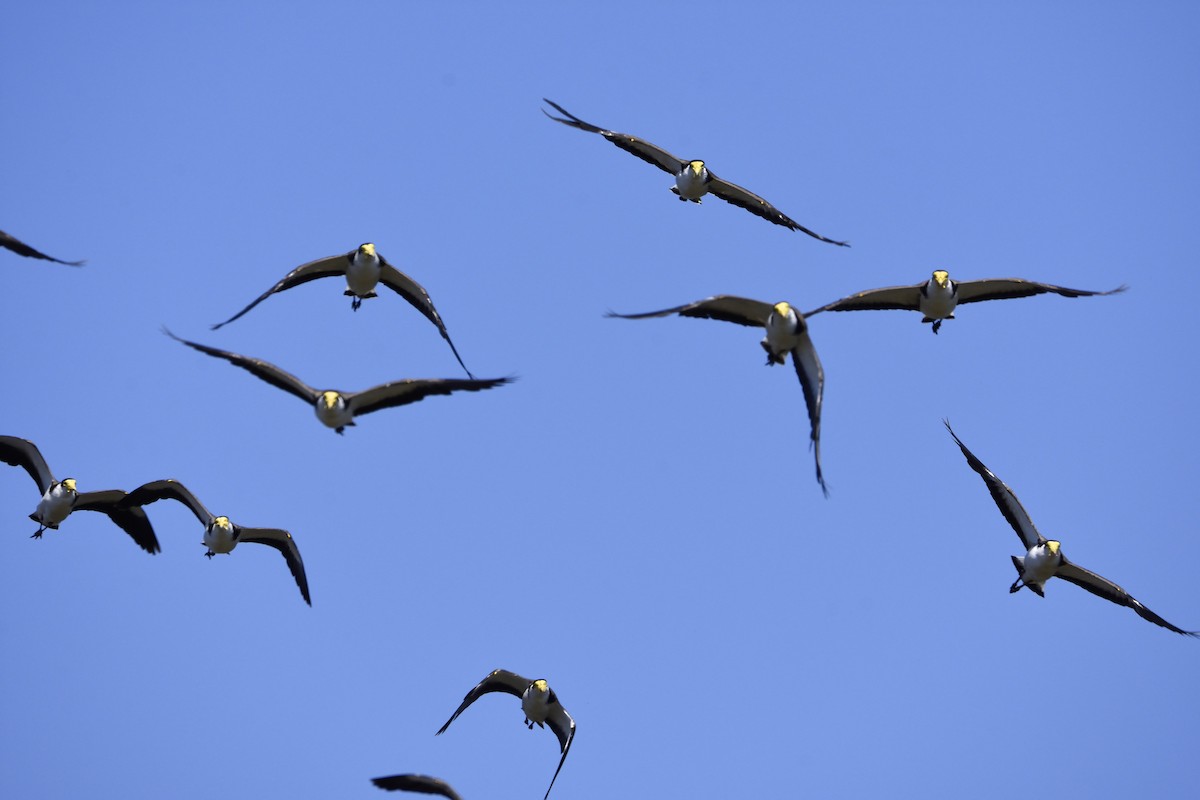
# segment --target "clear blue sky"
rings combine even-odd
[[[552,733],[524,730],[515,698],[489,695],[434,737],[466,692],[493,667],[548,679],[580,727],[552,797],[1010,797],[1014,795],[1193,797],[1200,698],[1200,646],[1065,583],[1009,596],[1019,543],[941,425],[942,417],[1019,496],[1045,536],[1182,628],[1200,629],[1196,390],[1200,235],[1200,10],[1193,3],[1015,3],[980,13],[959,3],[701,4],[471,6],[445,3],[101,4],[39,2],[8,8],[0,67],[4,119],[0,228],[82,270],[0,253],[1,432],[36,441],[54,471],[88,491],[178,477],[219,515],[293,532],[307,566],[314,606],[305,606],[277,553],[251,544],[208,562],[194,518],[175,503],[149,507],[164,552],[148,557],[99,514],[80,514],[33,542],[35,487],[17,468],[0,470],[0,797],[376,798],[370,777],[414,770],[446,778],[468,800],[542,797],[559,757]],[[861,289],[923,281],[938,267],[958,278],[1021,277],[1085,289],[1132,288],[1118,297],[1029,299],[968,306],[935,337],[909,312],[823,314],[810,323],[826,375],[822,446],[829,500],[814,481],[802,394],[791,369],[766,369],[756,331],[710,320],[605,320],[726,293],[812,308]],[[462,376],[435,329],[390,292],[353,313],[336,279],[278,294],[226,329],[209,331],[298,264],[368,242],[429,289],[466,363],[478,377],[520,376],[515,385],[377,412],[339,438],[292,396],[161,336],[159,330],[274,362],[318,387],[353,390],[404,377]],[[669,177],[602,140],[545,119],[542,96],[591,122],[643,137],[758,192],[805,226],[854,245],[840,249],[776,227],[711,197],[698,207],[672,198]]]

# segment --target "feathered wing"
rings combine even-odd
[[[560,761],[544,797],[547,800],[549,794],[564,763],[574,736],[576,726],[574,720],[558,702],[556,697],[552,695],[552,707],[545,723],[555,734],[559,742],[561,752]]]
[[[84,265],[86,261],[66,261],[50,256],[39,251],[10,235],[0,230],[0,246],[22,256],[45,260],[65,265],[77,267]]]
[[[601,135],[621,149],[673,175],[677,175],[686,162],[665,150],[637,137],[601,128],[586,122],[573,115],[554,102],[544,98],[544,101],[566,116],[566,118],[556,117],[542,110],[549,118],[572,127]]]
[[[140,506],[124,506],[120,503],[128,496],[124,491],[114,489],[81,493],[77,495],[73,510],[95,511],[105,514],[115,524],[131,537],[137,545],[150,554],[160,553],[160,546],[148,517]]]
[[[348,393],[343,395],[352,414],[358,416],[382,409],[415,403],[431,395],[448,395],[457,391],[481,391],[512,382],[514,378],[501,378],[497,379],[407,379],[388,383],[356,393]]]
[[[243,542],[263,544],[278,550],[284,557],[305,602],[311,607],[311,599],[305,570],[300,553],[291,534],[287,530],[263,528],[238,527],[238,541]]]
[[[323,258],[306,263],[294,269],[273,286],[236,314],[223,322],[210,326],[213,331],[238,319],[271,295],[317,279],[344,274],[354,254],[353,250],[351,253]]]
[[[806,318],[820,312],[827,311],[878,310],[919,310],[922,284],[911,286],[898,286],[867,290],[850,295],[804,314]]]
[[[379,788],[390,791],[407,791],[441,795],[452,800],[462,800],[449,784],[440,779],[425,775],[413,774],[402,774],[371,779],[372,783]]]
[[[192,492],[181,483],[173,479],[164,479],[148,482],[128,493],[120,502],[120,507],[124,509],[145,506],[163,499],[176,500],[189,508],[201,523],[207,527],[214,517]]]
[[[269,362],[206,346],[180,338],[164,327],[164,333],[176,340],[202,353],[226,360],[232,364],[249,372],[262,380],[295,396],[310,404],[315,402],[320,393],[293,375]]]
[[[981,476],[999,510],[1012,527],[1028,550],[1045,541],[1036,528],[1031,518],[1011,489],[983,464],[962,442],[953,431],[947,420],[942,420],[972,468]]]
[[[747,210],[759,217],[792,230],[798,230],[818,240],[840,246],[849,246],[848,242],[835,240],[823,236],[801,225],[780,211],[765,199],[742,187],[719,178],[709,170],[710,181],[707,186],[709,192],[723,200]]]
[[[381,258],[381,269],[380,282],[400,295],[437,327],[441,335],[447,342],[456,358],[469,377],[474,378],[463,362],[449,335],[447,330],[428,293],[419,283]]]
[[[1021,279],[987,279],[963,282],[957,282],[957,300],[958,304],[1004,299],[1022,298],[1045,293],[1052,293],[1067,297],[1104,296],[1126,291],[1129,287],[1124,285],[1108,291],[1093,291],[1079,290]]]
[[[823,476],[820,457],[820,431],[824,376],[821,363],[809,336],[806,331],[801,334],[801,340],[792,351],[794,366],[804,394],[811,429],[810,438],[813,448],[816,467],[816,476],[824,494],[828,497],[828,490]],[[799,325],[804,326],[803,319],[798,317]]]
[[[1079,586],[1093,594],[1115,603],[1132,609],[1143,619],[1177,633],[1194,637],[1200,637],[1200,632],[1186,631],[1170,623],[1146,607],[1117,584],[1069,561],[1064,557],[1056,571],[1055,576]]]
[[[477,699],[485,694],[493,692],[501,692],[508,693],[520,698],[533,681],[507,670],[497,669],[490,673],[465,696],[461,704],[443,726],[439,729],[435,735],[443,733],[458,716]]]
[[[31,441],[12,436],[0,436],[0,460],[10,465],[22,467],[38,485],[40,493],[44,494],[54,482],[53,476],[44,458],[37,447]]]
[[[752,327],[764,327],[773,307],[770,303],[729,295],[718,295],[691,303],[663,310],[636,314],[620,314],[609,311],[605,316],[610,318],[639,319],[677,315],[689,317],[714,319]]]

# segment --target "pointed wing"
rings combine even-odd
[[[657,146],[633,136],[601,128],[581,120],[552,101],[543,97],[544,101],[566,116],[565,119],[551,115],[543,109],[543,113],[551,119],[578,129],[602,135],[616,146],[657,167],[673,175],[677,175],[685,163],[682,159]]]
[[[709,182],[707,186],[709,192],[727,202],[745,209],[758,216],[778,225],[784,226],[791,230],[798,230],[818,240],[840,246],[849,246],[848,242],[829,239],[799,224],[781,212],[766,200],[742,187],[719,178],[709,170]]]
[[[457,391],[481,391],[512,382],[515,378],[505,378],[496,379],[407,379],[393,382],[370,388],[361,392],[343,395],[353,415],[358,416],[382,409],[414,403],[433,395],[447,395]]]
[[[436,326],[451,348],[456,358],[469,377],[474,378],[460,357],[427,291],[413,279],[381,258],[381,271],[380,282],[399,294]]]
[[[806,318],[820,312],[827,311],[878,310],[898,309],[919,311],[922,284],[912,286],[896,286],[863,291],[843,298],[804,314]]]
[[[942,420],[970,465],[983,479],[992,497],[1002,514],[1020,537],[1027,550],[1045,541],[1036,528],[1030,517],[1021,504],[1013,491],[983,464],[961,441],[953,431],[947,420]]]
[[[457,717],[476,700],[485,694],[493,692],[505,692],[521,698],[525,691],[530,685],[532,681],[508,670],[496,669],[487,676],[468,693],[458,708],[435,735],[441,735]]]
[[[292,536],[288,531],[279,529],[259,528],[250,528],[238,526],[238,542],[244,542],[264,544],[277,550],[283,555],[305,602],[311,607],[311,601],[305,569],[298,549]]]
[[[73,510],[85,510],[103,513],[114,523],[129,535],[142,549],[151,554],[160,553],[160,546],[147,515],[141,507],[137,506],[124,507],[119,504],[127,495],[123,490],[112,489],[78,494]]]
[[[452,800],[461,800],[460,796],[444,781],[430,776],[415,774],[404,774],[371,779],[372,783],[382,789],[393,791],[397,790],[441,795]]]
[[[38,448],[30,441],[12,436],[0,436],[0,460],[10,465],[22,467],[37,484],[42,495],[46,492],[54,481],[53,475]]]
[[[187,506],[203,525],[207,526],[214,517],[202,503],[181,483],[173,479],[165,479],[146,483],[126,495],[119,505],[125,509],[147,505],[163,499],[175,500]]]
[[[45,254],[39,251],[4,232],[0,230],[0,246],[22,256],[46,260],[65,265],[78,267],[84,265],[86,261],[64,261]]]
[[[281,280],[236,314],[223,322],[210,326],[213,331],[236,320],[273,294],[278,293],[310,281],[322,278],[344,274],[354,253],[323,258],[301,265],[290,272]]]
[[[816,476],[825,496],[829,494],[823,477],[820,458],[820,428],[824,378],[822,365],[806,331],[792,352],[793,363],[803,391],[811,427],[810,437],[816,464]],[[802,318],[797,318],[801,326],[804,324]]]
[[[320,393],[291,374],[272,364],[263,360],[252,358],[206,346],[180,338],[164,327],[164,333],[179,342],[208,355],[226,360],[272,385],[285,391],[312,405]]]
[[[1141,617],[1155,624],[1177,633],[1194,637],[1200,637],[1200,632],[1186,631],[1170,623],[1147,608],[1117,584],[1071,562],[1064,557],[1055,573],[1055,576],[1079,586],[1093,594],[1115,603],[1132,609]]]
[[[545,722],[557,736],[560,746],[561,754],[560,761],[545,795],[543,800],[546,800],[564,763],[575,733],[575,721],[558,702],[556,697],[552,697],[553,705]]]
[[[1066,297],[1099,296],[1109,295],[1126,291],[1128,286],[1124,285],[1108,291],[1092,291],[1078,290],[1020,279],[988,279],[964,282],[957,282],[957,292],[958,304],[1004,299],[1027,297],[1045,293],[1053,293]]]
[[[604,315],[610,318],[639,319],[668,316],[677,314],[681,316],[714,319],[752,327],[764,327],[773,307],[770,303],[729,295],[719,295],[691,303],[658,311],[635,314],[620,314],[610,311]]]

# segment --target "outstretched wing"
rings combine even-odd
[[[429,776],[416,774],[403,774],[372,779],[372,783],[382,789],[393,791],[397,790],[441,795],[452,800],[461,800],[460,796],[443,780]]]
[[[458,716],[477,699],[485,694],[493,692],[505,692],[521,698],[525,691],[530,685],[532,681],[508,670],[498,669],[490,673],[466,695],[458,708],[435,735],[442,734]]]
[[[0,230],[0,246],[22,256],[46,260],[65,265],[78,267],[84,265],[86,261],[65,261],[43,253]]]
[[[542,98],[546,102],[568,118],[562,118],[551,115],[543,109],[543,113],[551,119],[575,128],[601,135],[618,147],[659,168],[676,176],[687,162],[659,147],[636,137],[626,134],[604,129],[583,121],[552,101]]]
[[[1095,291],[1077,290],[1059,286],[1020,279],[987,279],[963,282],[957,282],[957,300],[958,304],[1004,299],[1027,297],[1045,293],[1052,293],[1067,297],[1098,296],[1109,295],[1126,291],[1129,286],[1123,285],[1108,291]]]
[[[469,377],[474,378],[463,362],[448,333],[446,328],[427,291],[416,281],[381,258],[381,269],[380,282],[399,294],[436,326],[451,348],[456,358]]]
[[[820,457],[820,431],[824,376],[821,363],[809,336],[805,330],[800,336],[800,341],[791,351],[795,369],[802,388],[809,416],[811,433],[810,438],[814,453],[817,479],[826,498],[829,494],[823,476]],[[798,317],[799,326],[804,326],[803,319]]]
[[[552,705],[545,722],[555,734],[559,742],[561,753],[560,761],[545,795],[543,800],[546,800],[563,765],[575,733],[575,722],[557,700],[551,691],[551,699]]]
[[[293,375],[268,362],[199,344],[180,338],[164,327],[164,333],[179,342],[208,355],[226,360],[235,365],[250,372],[257,377],[311,404],[320,393]]]
[[[1046,541],[1037,530],[1029,515],[1023,507],[1013,491],[992,472],[964,445],[951,428],[947,420],[942,420],[970,465],[983,479],[992,497],[1002,514],[1020,537],[1027,550]]]
[[[187,506],[203,525],[207,526],[214,517],[202,503],[181,483],[173,479],[165,479],[146,483],[126,495],[119,503],[121,508],[126,509],[147,505],[163,499],[175,500]]]
[[[863,291],[843,298],[803,314],[806,318],[820,312],[827,311],[878,310],[898,309],[919,311],[922,284],[918,285],[889,287]]]
[[[303,264],[290,272],[281,280],[236,314],[223,322],[210,326],[213,331],[236,320],[273,294],[278,293],[310,281],[322,278],[344,274],[354,254],[353,250],[351,253],[323,258]]]
[[[280,552],[284,557],[305,602],[311,606],[311,601],[305,569],[298,549],[292,536],[288,531],[279,529],[259,528],[250,528],[238,526],[238,542],[258,543],[272,547]]]
[[[147,515],[140,506],[122,506],[120,502],[128,496],[123,490],[108,490],[79,493],[72,510],[85,510],[103,513],[114,523],[129,535],[142,549],[151,554],[160,553],[160,546]]]
[[[31,441],[12,436],[0,436],[0,459],[9,465],[22,467],[37,484],[40,492],[44,494],[50,487],[55,480],[45,460],[36,446]]]
[[[752,327],[764,327],[773,307],[770,303],[729,295],[718,295],[687,304],[658,311],[635,314],[620,314],[610,311],[604,315],[611,318],[638,319],[669,316],[677,314],[681,316],[714,319]]]
[[[382,409],[414,403],[433,395],[447,395],[457,391],[481,391],[511,382],[516,379],[507,377],[496,379],[408,379],[392,382],[371,388],[358,393],[347,393],[343,395],[352,414],[358,416]]]
[[[1146,607],[1117,584],[1069,561],[1064,557],[1056,571],[1055,576],[1079,586],[1093,594],[1125,607],[1131,608],[1141,617],[1155,624],[1177,633],[1194,637],[1200,637],[1200,632],[1186,631],[1170,623]]]
[[[848,242],[833,240],[817,233],[799,224],[761,197],[742,187],[719,178],[709,170],[708,192],[727,202],[745,209],[758,216],[778,225],[784,226],[791,230],[798,230],[818,240],[840,246],[849,246]]]

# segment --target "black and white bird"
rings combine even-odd
[[[211,327],[215,330],[241,317],[271,295],[320,278],[344,276],[348,286],[343,294],[353,297],[352,309],[357,310],[364,299],[377,297],[375,287],[381,284],[395,291],[433,323],[450,346],[455,357],[469,377],[472,373],[465,367],[428,292],[412,278],[397,269],[377,252],[374,243],[365,243],[349,253],[319,259],[302,265],[292,270],[277,283],[232,317]]]
[[[56,480],[37,447],[30,441],[12,436],[0,436],[0,459],[9,465],[21,467],[32,477],[42,494],[36,510],[29,517],[40,525],[31,538],[41,538],[46,529],[56,529],[74,511],[85,510],[103,513],[132,538],[137,545],[150,554],[160,552],[160,546],[147,515],[137,504],[121,505],[127,497],[125,492],[117,489],[78,493],[76,479],[70,478]]]
[[[382,409],[411,404],[433,395],[447,395],[457,391],[478,391],[509,383],[514,378],[484,379],[405,379],[376,386],[360,392],[344,392],[336,390],[316,390],[293,375],[268,362],[203,345],[180,338],[164,328],[164,332],[172,338],[202,353],[229,361],[268,383],[312,404],[319,421],[342,435],[345,427],[354,426],[356,417]]]
[[[1078,290],[1016,278],[1002,279],[987,279],[959,282],[951,280],[946,270],[935,270],[928,282],[911,286],[891,287],[862,291],[803,314],[806,318],[824,311],[882,310],[895,309],[918,311],[923,314],[922,323],[932,323],[932,333],[937,334],[943,321],[954,318],[955,307],[962,304],[994,300],[1019,298],[1051,293],[1066,297],[1103,296],[1125,291],[1128,287],[1124,285],[1110,291],[1094,291]]]
[[[704,161],[682,159],[655,145],[630,135],[600,128],[575,117],[553,101],[542,99],[567,118],[556,117],[543,110],[549,118],[577,129],[599,134],[618,147],[673,175],[676,181],[671,190],[682,201],[700,203],[703,195],[710,193],[731,204],[739,206],[764,219],[792,230],[798,230],[821,241],[841,246],[848,246],[847,242],[833,240],[816,233],[791,219],[761,197],[735,184],[720,179],[709,170]]]
[[[767,365],[783,365],[789,352],[804,395],[811,427],[810,443],[814,451],[817,479],[824,494],[829,496],[822,470],[820,456],[820,428],[824,378],[822,366],[810,337],[804,317],[787,302],[770,303],[731,295],[718,295],[688,304],[662,310],[637,314],[618,314],[610,311],[605,316],[627,319],[639,319],[677,315],[688,317],[715,319],[750,327],[763,328],[766,334],[760,343],[767,355]]]
[[[287,530],[268,528],[249,528],[232,523],[228,517],[214,515],[181,483],[173,479],[166,479],[149,482],[133,490],[124,500],[122,504],[143,506],[165,499],[175,500],[188,507],[204,527],[202,543],[208,548],[205,556],[211,559],[215,554],[230,554],[239,543],[259,543],[274,548],[282,554],[306,603],[312,606],[305,569],[297,545]]]
[[[0,231],[0,246],[22,256],[46,260],[65,265],[78,267],[84,265],[86,261],[65,261],[45,254],[37,250],[3,231]]]
[[[525,716],[525,724],[532,730],[535,723],[540,727],[549,726],[559,741],[561,753],[560,761],[544,798],[548,797],[569,750],[575,731],[575,722],[559,702],[554,692],[544,679],[530,680],[507,670],[497,669],[492,672],[467,694],[458,708],[446,723],[438,730],[436,735],[442,734],[459,715],[477,699],[487,693],[504,692],[519,697]]]
[[[449,784],[442,780],[434,777],[417,774],[402,774],[371,779],[372,783],[379,788],[391,791],[406,791],[441,795],[452,800],[462,800]]]
[[[1012,490],[978,459],[955,434],[948,422],[944,420],[945,425],[973,470],[980,475],[1001,513],[1016,532],[1027,550],[1025,556],[1011,556],[1019,577],[1008,590],[1013,594],[1024,586],[1043,598],[1045,584],[1052,576],[1076,584],[1089,592],[1119,605],[1130,608],[1144,619],[1174,632],[1200,638],[1200,632],[1186,631],[1168,622],[1145,606],[1117,584],[1069,561],[1063,554],[1059,540],[1046,540],[1040,533]]]

